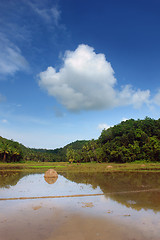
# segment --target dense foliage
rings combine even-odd
[[[84,141],[86,140],[78,141],[69,144],[62,148],[58,148],[53,150],[41,149],[35,149],[27,148],[21,144],[12,140],[8,140],[4,138],[0,137],[0,162],[13,162],[26,161],[55,162],[62,162],[66,161],[73,162],[90,162],[94,161],[99,162],[115,162],[119,163],[132,162],[141,160],[146,161],[160,161],[160,119],[156,120],[147,117],[143,120],[136,120],[132,119],[124,121],[117,125],[106,130],[104,129],[101,134],[98,140]]]
[[[66,161],[66,156],[67,148],[71,146],[74,150],[81,149],[83,146],[87,141],[84,140],[80,141],[76,141],[65,146],[65,147],[52,150],[42,149],[34,149],[28,148],[21,144],[12,140],[8,140],[2,137],[0,137],[0,162],[14,162],[27,161],[46,162],[62,162]]]
[[[70,148],[71,148],[76,151],[83,148],[82,147],[89,141],[84,140],[81,140],[70,143],[62,148],[57,148],[53,150],[51,148],[50,150],[46,149],[28,149],[26,156],[24,159],[27,160],[37,161],[46,162],[63,162],[67,161],[66,157],[67,149]]]
[[[22,149],[21,144],[20,144],[17,142],[0,137],[0,161],[5,162],[17,162],[21,161],[23,157],[23,153]]]
[[[124,121],[117,125],[106,130],[104,129],[101,134],[98,140],[90,140],[87,144],[83,146],[81,150],[75,150],[71,148],[68,148],[67,153],[67,157],[68,161],[73,162],[89,162],[93,161],[102,162],[116,162],[120,163],[131,162],[142,160],[149,161],[160,161],[160,119],[156,120],[147,117],[143,120],[136,120],[132,119]]]

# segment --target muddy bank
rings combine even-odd
[[[43,202],[31,201],[27,205],[23,203],[18,206],[18,201],[16,208],[9,207],[11,211],[8,211],[4,213],[2,211],[0,218],[0,240],[29,240],[27,239],[41,240],[88,240],[92,239],[99,240],[97,239],[104,240],[108,239],[113,240],[117,239],[122,240],[147,240],[151,239],[158,240],[152,231],[148,232],[136,229],[118,221],[115,221],[108,218],[91,216],[87,214],[83,213],[75,213],[71,212],[66,209],[57,208],[54,204],[50,205]]]
[[[113,240],[117,240],[115,239],[122,240],[143,240],[145,239],[148,240],[152,238],[146,236],[145,232],[137,231],[137,230],[133,228],[129,228],[122,224],[117,222],[111,221],[107,219],[92,217],[81,215],[75,215],[73,216],[68,216],[66,221],[63,223],[61,225],[57,230],[53,232],[49,238],[47,240],[79,240],[107,240],[105,239]]]

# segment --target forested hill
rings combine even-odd
[[[67,154],[68,161],[83,162],[89,162],[93,161],[102,162],[119,162],[117,163],[132,162],[141,160],[148,161],[160,161],[160,119],[156,120],[147,117],[143,120],[136,120],[132,119],[124,121],[117,125],[106,130],[104,129],[101,134],[98,140],[93,140],[88,142],[80,151],[78,150],[76,151],[72,149],[68,149]]]
[[[71,143],[62,148],[58,148],[53,150],[41,149],[33,149],[27,148],[21,144],[12,140],[8,140],[0,136],[0,162],[6,162],[33,161],[52,161],[58,161],[81,162],[89,162],[93,161],[100,162],[116,162],[121,163],[128,162],[132,162],[140,160],[151,161],[160,161],[160,119],[156,120],[147,117],[143,120],[136,120],[132,119],[124,121],[117,125],[106,130],[103,130],[100,136],[97,140],[92,140],[88,141],[84,140]]]
[[[58,148],[53,150],[41,149],[28,148],[21,144],[12,140],[9,140],[5,138],[1,137],[0,138],[0,162],[12,162],[31,161],[39,161],[46,162],[50,161],[51,162],[66,161],[66,154],[68,147],[70,147],[75,150],[82,149],[82,147],[89,141],[83,140],[74,142],[69,144],[62,148]]]
[[[0,161],[3,162],[18,162],[22,160],[24,155],[24,153],[26,150],[26,148],[21,144],[12,140],[9,140],[4,138],[0,136]]]
[[[117,125],[107,130],[103,130],[98,140],[99,146],[103,147],[102,148],[102,153],[104,154],[108,161],[113,162],[111,161],[120,162],[132,162],[136,160],[156,161],[160,161],[160,119],[156,120],[147,117],[143,120],[138,120],[136,121],[132,119],[124,122],[124,121]]]
[[[78,140],[76,141],[71,143],[67,145],[62,148],[57,148],[53,150],[51,149],[35,149],[33,148],[29,150],[31,151],[30,153],[26,158],[25,160],[30,160],[32,159],[34,161],[50,161],[59,162],[63,162],[67,161],[66,157],[67,149],[70,148],[71,148],[76,151],[83,148],[82,147],[90,141],[84,140]]]

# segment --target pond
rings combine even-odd
[[[24,169],[4,169],[0,171],[0,240],[27,240],[31,239],[36,240],[44,240],[89,239],[112,240],[119,239],[140,240],[149,239],[158,240],[160,233],[160,173],[121,172],[117,173],[80,173],[68,172],[60,173],[56,181],[47,181],[44,177],[44,173],[30,173]]]

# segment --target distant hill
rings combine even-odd
[[[51,149],[47,150],[49,149],[31,149],[32,151],[32,153],[37,153],[38,155],[45,156],[42,160],[47,161],[48,158],[48,161],[63,162],[67,161],[66,160],[66,153],[68,148],[70,147],[75,150],[83,149],[81,148],[89,141],[85,140],[78,140],[74,142],[73,142],[69,144],[68,144],[62,148],[57,148],[53,150]]]
[[[30,161],[30,160],[35,161],[43,161],[41,162],[50,161],[66,161],[66,152],[68,147],[72,147],[75,150],[81,149],[88,141],[84,140],[76,141],[69,144],[62,148],[58,148],[53,150],[49,149],[42,149],[28,148],[21,144],[12,140],[9,140],[5,138],[1,137],[0,138],[0,161],[3,162],[11,162]]]
[[[27,161],[25,160],[48,162],[46,161],[55,162],[61,161],[80,162],[89,162],[93,161],[100,162],[115,162],[122,163],[126,162],[143,161],[155,162],[156,161],[160,162],[160,119],[156,120],[147,117],[143,120],[137,120],[131,119],[126,121],[122,121],[121,123],[102,131],[100,137],[96,140],[86,140],[76,141],[69,144],[62,148],[53,149],[35,149],[27,148],[23,145],[17,142],[0,137],[0,162],[12,162]]]

